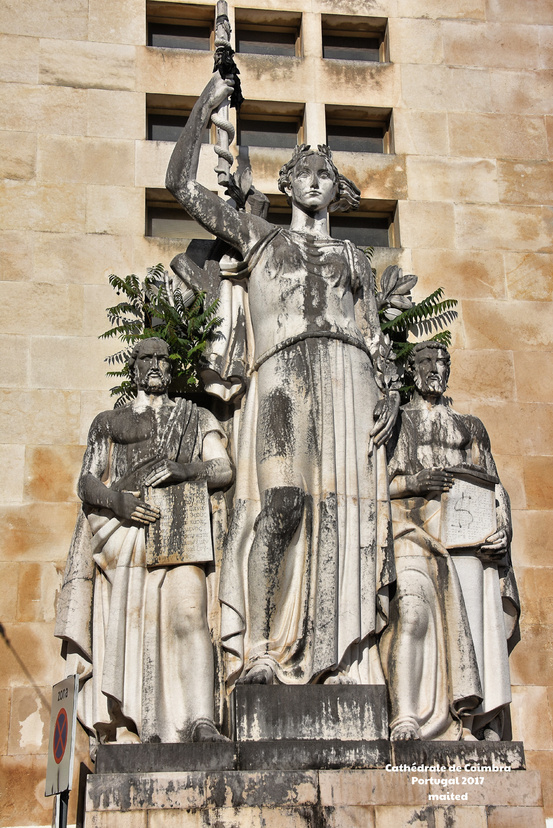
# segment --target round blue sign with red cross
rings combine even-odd
[[[54,731],[53,748],[53,753],[55,761],[58,765],[62,761],[65,751],[67,743],[68,731],[68,717],[65,709],[61,708],[57,717]]]

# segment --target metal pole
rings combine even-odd
[[[66,791],[56,794],[54,806],[54,828],[67,828],[68,811],[69,795],[69,791]]]

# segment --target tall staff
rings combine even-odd
[[[239,72],[233,59],[234,51],[230,44],[231,27],[228,16],[228,6],[226,0],[218,0],[216,7],[214,71],[219,71],[222,77],[235,76],[235,88],[230,98],[230,106],[234,106],[238,111],[243,99],[238,76]],[[230,172],[234,159],[228,148],[235,137],[235,130],[229,119],[229,100],[225,100],[212,115],[211,119],[217,129],[217,143],[214,149],[218,156],[218,162],[215,170],[218,177],[218,185],[228,188],[231,178]]]

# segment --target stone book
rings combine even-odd
[[[449,469],[455,476],[455,482],[452,488],[441,496],[440,540],[447,549],[481,546],[490,535],[497,530],[496,513],[495,484],[498,479],[489,475],[462,468]]]
[[[180,484],[157,488],[147,487],[143,497],[149,504],[157,506],[161,512],[161,518],[146,528],[146,564],[149,568],[190,563],[204,563],[213,561],[213,552],[210,519],[209,496],[206,481],[186,481]]]

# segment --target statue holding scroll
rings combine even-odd
[[[498,478],[486,430],[478,418],[457,413],[443,400],[451,367],[447,349],[439,342],[423,342],[414,346],[407,363],[416,386],[411,401],[401,409],[397,438],[391,442],[389,468],[398,590],[390,607],[390,623],[380,641],[380,651],[389,686],[391,710],[391,740],[502,738],[504,711],[511,699],[507,643],[515,631],[518,614],[518,597],[510,559],[511,521],[509,499]]]
[[[167,187],[198,222],[237,253],[236,284],[241,284],[245,301],[241,327],[232,331],[232,345],[241,333],[245,340],[246,394],[237,405],[235,438],[236,486],[234,510],[221,571],[222,637],[229,656],[229,681],[300,684],[316,681],[370,683],[383,681],[374,640],[385,622],[387,585],[393,580],[384,448],[399,408],[399,378],[389,343],[379,328],[372,273],[366,256],[351,243],[330,238],[327,227],[328,210],[357,208],[360,191],[337,170],[328,147],[299,146],[280,173],[279,186],[293,206],[290,229],[279,228],[258,215],[237,209],[201,185],[196,178],[202,131],[211,115],[233,90],[233,81],[215,74],[201,95],[174,150],[167,173]]]
[[[222,739],[214,725],[214,657],[207,620],[205,564],[212,560],[208,489],[226,486],[233,477],[222,430],[212,414],[185,399],[170,400],[167,393],[171,375],[167,343],[152,338],[137,342],[129,360],[137,390],[135,399],[128,405],[101,413],[92,423],[79,483],[79,494],[83,503],[68,561],[64,585],[58,607],[56,635],[65,640],[70,667],[81,674],[79,717],[89,732],[101,742],[157,741],[166,742]]]

